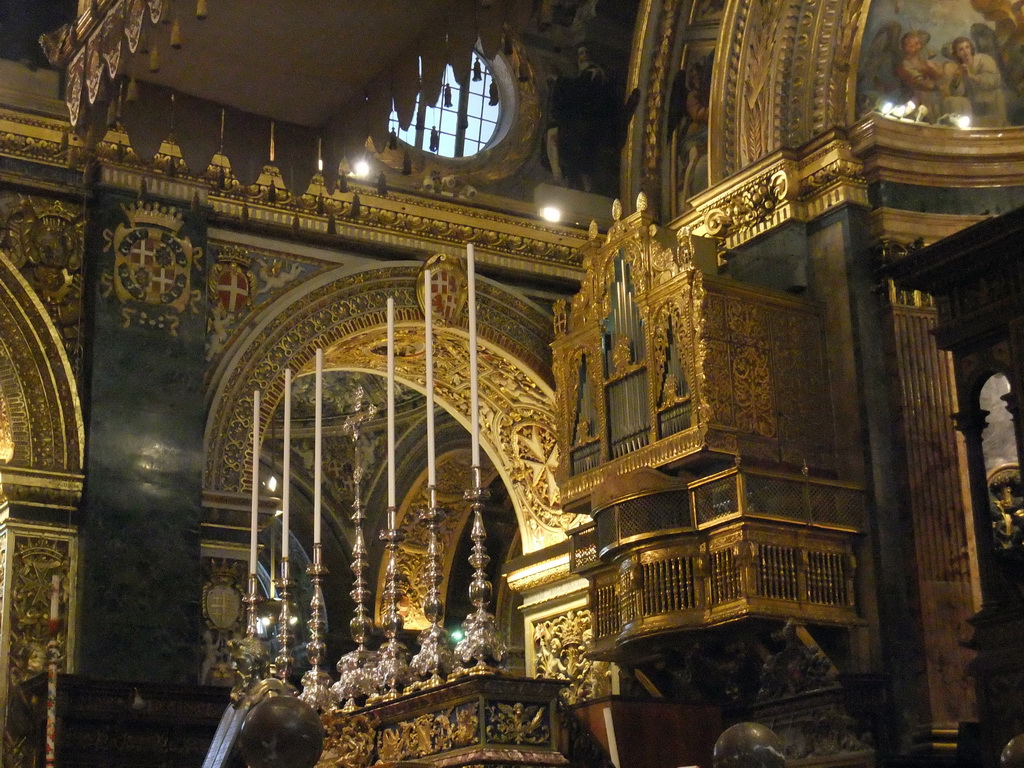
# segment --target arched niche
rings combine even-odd
[[[11,261],[0,251],[0,407],[0,416],[5,422],[0,428],[0,454],[6,491],[11,500],[64,505],[76,503],[84,457],[84,424],[72,367],[59,335],[37,295]],[[56,480],[61,475],[75,475],[71,485]]]
[[[317,347],[325,349],[325,368],[385,374],[386,299],[393,295],[396,306],[396,379],[405,386],[424,392],[423,317],[416,296],[418,265],[407,263],[353,273],[342,268],[312,280],[286,294],[265,311],[216,372],[206,430],[204,484],[208,491],[248,492],[251,480],[253,391],[262,390],[261,433],[283,397],[284,372],[288,367],[299,374],[312,370]],[[488,280],[478,280],[478,303],[480,355],[481,445],[511,494],[526,551],[533,551],[564,539],[566,529],[576,522],[561,514],[554,471],[558,461],[550,357],[551,319],[536,306]],[[435,328],[435,401],[465,427],[469,425],[469,384],[466,318],[463,314],[454,324]]]

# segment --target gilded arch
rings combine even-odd
[[[849,124],[854,118],[855,63],[869,3],[865,0],[728,0],[718,32],[710,110],[710,181],[714,185],[783,147],[798,147],[832,128]],[[645,106],[632,125],[631,146],[639,146],[640,178],[626,181],[630,196],[641,190],[649,193],[658,187],[664,158],[669,85],[678,63],[671,58],[686,35],[691,4],[677,0],[647,1],[642,9],[641,44],[635,48],[629,80],[647,94]]]
[[[269,420],[283,395],[284,370],[304,371],[312,369],[316,347],[323,347],[328,367],[384,373],[387,365],[380,346],[385,333],[387,296],[396,298],[396,341],[399,348],[412,348],[422,340],[422,315],[416,297],[418,263],[353,273],[337,272],[293,290],[275,304],[224,367],[213,395],[206,433],[205,488],[212,491],[243,492],[251,488],[253,390],[262,390],[261,421]],[[574,521],[561,514],[554,477],[557,460],[554,399],[550,371],[551,320],[538,308],[489,282],[482,280],[478,286],[481,381],[481,443],[509,489],[515,506],[527,552],[564,539],[564,532]],[[435,330],[435,395],[437,403],[468,425],[469,409],[465,319],[458,325]],[[396,377],[404,384],[423,391],[425,379],[423,356],[409,353],[396,359]]]
[[[7,256],[0,251],[0,397],[4,401],[0,418],[6,418],[6,427],[0,424],[0,436],[10,443],[1,451],[9,456],[4,471],[5,489],[11,500],[51,504],[76,503],[84,457],[84,424],[72,367],[58,332],[35,292]]]

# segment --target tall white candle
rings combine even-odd
[[[396,504],[395,443],[395,332],[394,297],[388,297],[387,302],[387,456],[388,466],[387,481],[388,507],[393,508]]]
[[[480,436],[479,413],[478,364],[477,339],[477,315],[475,273],[475,252],[473,243],[468,243],[467,248],[467,270],[469,314],[469,356],[470,378],[471,432],[472,467],[480,467]]]
[[[259,497],[259,449],[260,411],[260,390],[256,389],[254,393],[253,418],[253,438],[252,443],[253,449],[252,484],[249,566],[249,575],[256,574],[258,559],[258,519]]]
[[[428,486],[433,487],[436,483],[435,440],[434,435],[434,396],[433,363],[432,299],[431,270],[424,270],[425,339],[426,369],[426,391],[427,405],[426,409],[427,433]]]
[[[289,498],[290,476],[291,404],[291,391],[292,373],[290,369],[285,370],[284,415],[283,487],[282,494],[282,535],[281,558],[289,558]]]
[[[323,368],[323,350],[318,348],[316,352],[315,397],[315,437],[314,460],[314,524],[313,541],[315,545],[321,543],[321,516],[322,450],[322,390]]]

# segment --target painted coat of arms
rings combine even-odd
[[[201,292],[192,288],[192,270],[202,257],[201,249],[194,247],[188,237],[179,236],[184,223],[181,214],[172,208],[154,203],[138,202],[129,207],[122,206],[128,220],[114,230],[105,232],[108,246],[114,253],[113,292],[123,304],[122,317],[126,328],[135,321],[148,326],[167,330],[176,336],[179,316],[185,311],[198,312],[196,304],[201,298]],[[105,280],[108,295],[110,275]]]

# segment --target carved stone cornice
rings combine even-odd
[[[860,163],[852,154],[849,143],[834,133],[810,144],[800,151],[781,150],[743,172],[695,197],[692,210],[672,223],[672,228],[690,227],[694,235],[719,237],[727,249],[737,247],[760,235],[790,221],[808,222],[843,204],[851,203],[868,206],[867,186],[862,174]]]

